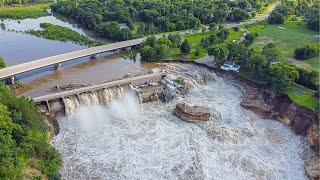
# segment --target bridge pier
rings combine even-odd
[[[90,58],[90,59],[94,59],[98,57],[100,55],[98,54],[92,54]]]
[[[50,106],[49,101],[46,101],[46,104],[48,112],[49,114],[51,111],[51,110]]]
[[[61,63],[56,64],[54,66],[54,70],[57,70],[61,68]]]
[[[16,90],[15,77],[13,75],[10,79],[10,82],[14,87]]]

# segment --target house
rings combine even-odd
[[[224,64],[219,68],[226,71],[232,71],[239,72],[240,66],[230,61],[225,61]]]

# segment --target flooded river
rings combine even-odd
[[[138,57],[135,63],[129,60],[125,60],[121,55],[115,54],[107,53],[100,54],[99,59],[90,59],[90,57],[86,57],[71,61],[62,63],[62,68],[58,71],[53,71],[53,67],[46,67],[16,76],[18,79],[27,85],[27,87],[12,91],[13,93],[18,95],[22,94],[30,96],[37,96],[47,94],[47,90],[56,85],[63,85],[73,83],[93,84],[108,80],[117,79],[122,77],[128,73],[135,73],[155,67],[155,64],[146,63],[142,64]],[[63,21],[53,16],[48,16],[35,19],[14,20],[8,19],[3,19],[2,21],[5,25],[5,29],[0,29],[0,56],[4,57],[7,66],[11,66],[50,56],[87,48],[86,46],[82,46],[71,42],[63,42],[46,39],[32,35],[23,33],[25,31],[30,29],[41,30],[40,23],[47,22],[69,28],[92,39],[101,40],[110,43],[111,41],[105,39],[97,38],[92,32],[77,25],[70,21]]]

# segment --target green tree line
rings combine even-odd
[[[73,19],[96,32],[102,36],[115,40],[125,40],[136,37],[143,34],[151,34],[179,30],[191,29],[200,26],[201,23],[205,24],[209,24],[213,22],[218,23],[226,20],[235,21],[246,20],[249,16],[246,10],[249,8],[253,8],[259,11],[265,6],[272,2],[271,0],[237,0],[233,1],[215,0],[207,0],[189,1],[179,0],[171,1],[167,0],[163,1],[125,0],[110,0],[106,1],[82,0],[75,1],[67,0],[60,0],[51,5],[52,11],[69,18]],[[120,30],[125,32],[119,33],[119,23],[127,23],[129,30],[134,30],[133,21],[140,21],[137,33],[138,35],[133,34],[127,30]]]

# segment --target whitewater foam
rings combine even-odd
[[[62,155],[63,161],[61,172],[64,179],[211,179],[306,179],[302,155],[309,151],[306,141],[301,137],[294,135],[287,126],[272,120],[261,120],[255,114],[240,107],[241,92],[235,87],[222,81],[216,81],[193,89],[187,97],[179,98],[168,104],[158,102],[143,104],[139,104],[137,98],[131,93],[125,93],[121,99],[111,102],[107,107],[82,105],[76,110],[74,115],[59,120],[61,128],[60,132],[52,141],[53,146],[57,148]],[[218,119],[212,119],[207,122],[187,123],[172,115],[172,110],[177,102],[186,102],[192,105],[199,105],[217,109],[221,115]]]

